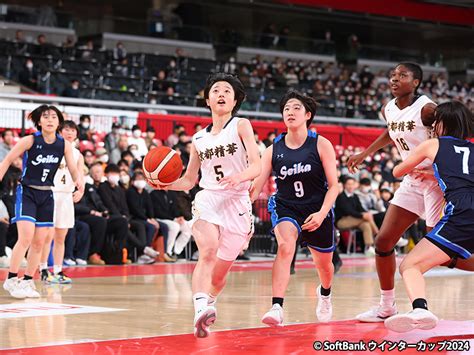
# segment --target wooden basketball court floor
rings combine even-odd
[[[336,276],[333,285],[333,321],[325,324],[318,323],[315,317],[317,276],[310,260],[298,260],[296,275],[292,275],[285,302],[285,328],[269,328],[260,323],[260,318],[271,306],[271,273],[272,259],[235,263],[229,276],[227,285],[217,304],[217,321],[209,338],[196,340],[192,334],[193,310],[190,283],[194,263],[159,264],[143,266],[74,267],[66,271],[73,279],[72,286],[42,286],[37,280],[37,285],[42,294],[42,299],[16,300],[0,290],[0,354],[190,354],[305,354],[316,353],[313,347],[325,346],[335,353],[417,353],[425,347],[437,353],[474,353],[474,335],[474,274],[439,267],[427,274],[427,290],[430,309],[442,319],[438,327],[430,331],[418,330],[402,334],[390,332],[381,324],[363,324],[354,320],[355,315],[377,304],[379,296],[374,260],[362,257],[344,258],[344,265]],[[397,303],[400,312],[411,310],[401,279],[397,275]],[[362,342],[366,351],[343,351],[343,342]],[[7,271],[1,268],[0,277],[3,281]]]

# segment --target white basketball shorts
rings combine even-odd
[[[444,205],[444,198],[441,190],[436,181],[428,180],[422,181],[407,175],[403,179],[398,190],[395,193],[393,198],[390,203],[416,214],[421,218],[425,219],[428,227],[434,227],[440,219],[441,217]]]
[[[71,192],[54,192],[54,227],[57,228],[66,229],[73,228],[75,223],[74,205],[73,200],[73,196]]]
[[[193,214],[192,225],[198,220],[203,220],[219,226],[220,235],[219,240],[219,245],[217,253],[217,257],[226,261],[234,261],[245,246],[246,247],[254,231],[254,219],[252,213],[252,207],[250,199],[248,195],[236,195],[208,190],[202,190],[196,194],[192,210]]]

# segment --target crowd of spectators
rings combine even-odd
[[[151,148],[163,145],[170,146],[180,154],[185,167],[189,159],[192,132],[186,132],[183,125],[177,124],[165,141],[156,138],[154,129],[150,127],[143,133],[137,124],[129,129],[115,122],[110,132],[99,142],[89,116],[83,115],[79,119],[77,145],[84,157],[85,165],[86,187],[83,199],[75,205],[77,223],[66,239],[65,263],[69,265],[89,263],[94,264],[135,262],[144,264],[158,261],[173,262],[184,255],[185,246],[192,240],[192,232],[189,223],[191,219],[191,204],[198,187],[190,191],[180,192],[152,190],[146,183],[141,168],[141,160]],[[394,146],[390,146],[368,157],[356,174],[350,174],[346,163],[351,155],[359,153],[362,148],[336,146],[340,191],[335,207],[337,229],[342,230],[341,251],[348,245],[343,231],[356,230],[362,236],[359,251],[369,256],[374,256],[374,240],[381,225],[390,200],[401,183],[392,176],[393,167],[402,159]],[[4,246],[13,247],[16,240],[16,227],[8,222],[14,213],[15,189],[21,176],[22,162],[20,158],[15,161],[0,186],[0,266],[8,265]],[[269,220],[265,202],[276,189],[271,177],[254,205],[254,213],[258,224]],[[0,157],[6,155],[15,143],[15,133],[8,129],[2,132],[0,146]],[[399,242],[398,246],[405,246],[410,238],[417,242],[423,234],[424,226],[423,220],[412,227]],[[262,153],[273,141],[275,134],[271,133],[261,141],[256,133],[257,144]],[[195,132],[203,128],[199,125],[195,125]]]
[[[18,31],[14,41],[14,54],[24,56],[23,66],[15,76],[24,85],[35,91],[44,91],[44,72],[55,68],[38,68],[34,56],[55,56],[66,59],[72,57],[85,61],[93,61],[99,65],[105,66],[110,81],[114,77],[118,78],[115,86],[103,79],[93,82],[94,88],[114,88],[119,91],[133,90],[137,94],[139,89],[143,91],[147,102],[170,105],[204,105],[201,89],[210,70],[219,70],[237,74],[249,89],[247,101],[243,105],[244,109],[267,111],[276,111],[275,103],[288,87],[295,87],[315,97],[320,104],[320,115],[374,119],[378,118],[381,106],[391,98],[388,82],[389,70],[374,71],[369,65],[359,69],[354,66],[347,66],[342,63],[285,59],[277,57],[273,60],[265,60],[258,56],[245,63],[238,63],[233,56],[226,62],[215,62],[201,72],[199,67],[190,67],[188,58],[182,49],[178,48],[174,56],[158,67],[148,67],[142,62],[140,53],[129,53],[122,42],[117,42],[116,46],[104,58],[98,54],[108,52],[90,40],[82,44],[76,43],[74,38],[69,38],[59,46],[49,43],[45,35],[38,36],[33,47],[28,47],[22,31]],[[444,73],[427,76],[420,86],[419,93],[429,95],[435,102],[440,103],[454,99],[462,101],[474,111],[474,84],[459,80],[450,83]],[[93,84],[82,82],[79,77],[72,77],[68,85],[55,93],[56,86],[52,84],[47,88],[54,94],[70,97],[88,97],[83,94]],[[137,76],[150,77],[150,85],[132,89],[124,78],[136,78]],[[281,40],[281,36],[270,36],[268,34],[262,37],[263,42]],[[187,76],[192,71],[192,77]]]

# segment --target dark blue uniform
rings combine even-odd
[[[443,217],[429,234],[425,237],[435,244],[451,257],[469,258],[474,251],[474,144],[468,141],[454,138],[455,137],[439,137],[439,149],[433,164],[434,171],[440,187],[444,194],[446,204]]]
[[[65,144],[64,139],[60,136],[56,134],[56,141],[51,144],[45,142],[41,132],[34,133],[34,142],[30,149],[24,153],[23,160],[23,171],[21,181],[17,188],[15,210],[15,217],[11,219],[13,224],[18,221],[29,221],[34,223],[38,227],[53,227],[54,201],[53,194],[51,188],[54,184],[53,180],[57,170],[64,155]]]
[[[273,230],[277,224],[283,221],[288,221],[294,224],[298,230],[301,240],[301,245],[310,247],[321,252],[331,252],[335,249],[334,226],[334,214],[331,210],[318,229],[312,232],[304,231],[301,228],[306,218],[311,214],[317,212],[321,209],[327,190],[327,181],[317,148],[318,136],[315,132],[308,131],[308,136],[304,144],[297,149],[289,149],[285,143],[285,132],[274,139],[273,146],[272,165],[273,173],[276,178],[277,190],[276,194],[269,199],[268,209],[271,214]]]

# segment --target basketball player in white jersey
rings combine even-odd
[[[397,313],[395,302],[394,283],[394,277],[396,266],[394,251],[395,244],[406,230],[419,218],[425,218],[428,231],[432,230],[439,220],[443,209],[443,195],[438,185],[429,161],[425,160],[417,166],[413,172],[405,176],[388,209],[379,232],[375,240],[376,256],[376,265],[381,291],[381,298],[379,306],[357,316],[358,320],[364,322],[381,322]],[[425,95],[417,95],[417,90],[421,83],[423,76],[422,68],[416,63],[400,63],[392,72],[390,78],[390,87],[394,98],[382,108],[382,114],[387,123],[387,129],[364,151],[351,157],[348,162],[349,171],[353,173],[366,157],[393,142],[397,147],[404,161],[412,151],[420,144],[433,136],[434,111],[437,105]],[[470,270],[474,269],[474,260],[453,260],[447,266]]]
[[[65,275],[62,271],[65,247],[65,240],[68,230],[74,227],[75,222],[74,207],[74,203],[79,201],[82,198],[83,192],[75,191],[75,185],[63,158],[54,178],[53,194],[55,203],[54,214],[54,228],[51,228],[44,245],[40,263],[40,272],[42,281],[49,284],[67,284],[71,283],[71,279]],[[73,145],[78,136],[78,126],[72,121],[65,121],[61,128],[60,132],[64,139]],[[74,160],[76,164],[78,172],[82,177],[84,170],[84,160],[82,155],[77,148],[72,147]],[[51,247],[51,243],[54,238],[53,255],[54,264],[52,275],[48,270],[47,262]]]
[[[212,115],[212,124],[193,135],[190,159],[184,176],[165,188],[178,191],[189,190],[197,183],[199,170],[201,170],[201,178],[198,184],[204,189],[196,195],[193,206],[192,232],[199,250],[199,260],[193,273],[192,282],[193,298],[195,311],[194,324],[194,335],[200,338],[209,336],[209,326],[215,322],[216,317],[215,300],[225,285],[227,274],[236,258],[248,242],[253,233],[253,221],[249,190],[251,180],[257,177],[261,171],[259,154],[250,120],[237,117],[235,115],[245,97],[244,87],[238,78],[226,73],[215,73],[208,78],[204,92],[204,96]]]

